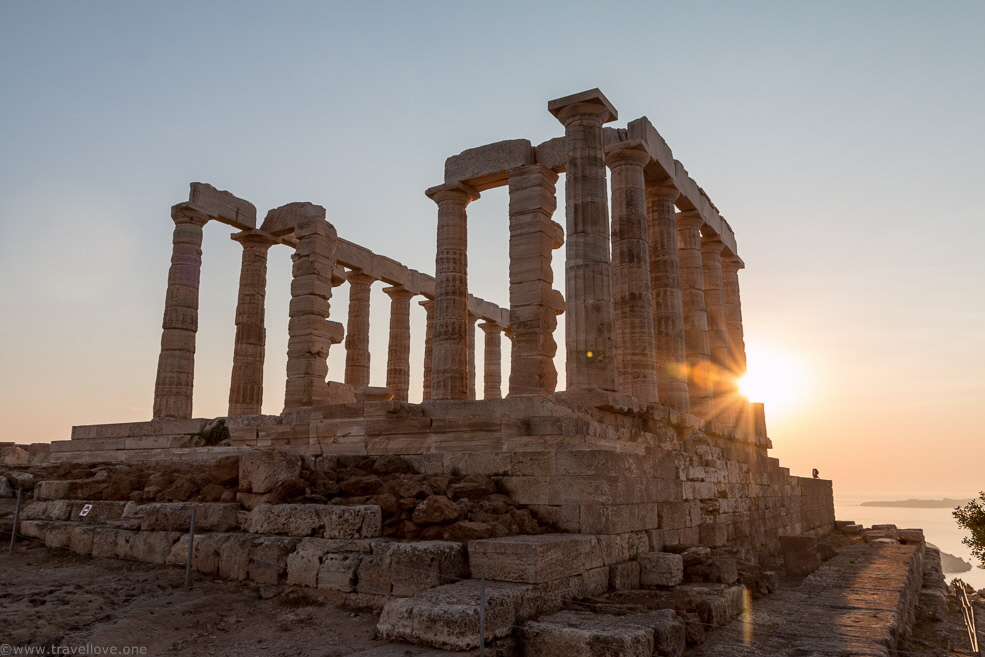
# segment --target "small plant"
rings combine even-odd
[[[972,553],[981,563],[978,568],[985,568],[985,491],[982,491],[978,499],[970,501],[967,505],[956,507],[952,513],[959,526],[970,532],[970,536],[964,537],[961,541],[971,549]]]

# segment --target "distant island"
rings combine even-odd
[[[972,570],[972,564],[959,557],[941,551],[941,563],[943,572],[949,574],[966,572]],[[931,543],[927,543],[928,546],[941,549]]]
[[[973,500],[972,498],[964,499],[950,499],[946,498],[941,500],[926,500],[912,499],[901,501],[874,501],[862,502],[859,506],[880,507],[921,508],[952,508],[965,505]]]

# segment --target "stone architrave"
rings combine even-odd
[[[559,175],[539,164],[509,171],[510,255],[510,321],[513,341],[508,396],[548,395],[556,391],[557,373],[554,363],[557,347],[553,334],[557,326],[557,315],[564,311],[561,293],[553,289],[552,251],[563,244],[563,229],[551,219],[556,207],[555,184]]]
[[[426,310],[425,347],[423,369],[423,380],[422,401],[431,400],[432,372],[433,321],[434,301],[431,299],[427,299],[418,303]]]
[[[653,305],[650,284],[648,234],[645,185],[643,168],[651,158],[641,141],[613,143],[607,150],[606,158],[612,177],[612,274],[617,376],[617,391],[647,403],[657,403],[658,390],[653,319]]]
[[[501,366],[501,338],[503,327],[494,322],[488,321],[479,322],[479,327],[484,333],[484,399],[500,399],[502,395],[501,390],[502,385]]]
[[[723,290],[725,307],[725,319],[727,330],[730,355],[729,368],[736,378],[740,377],[746,372],[746,359],[742,319],[738,271],[744,267],[740,258],[730,253],[726,252],[722,257]]]
[[[459,182],[430,188],[426,193],[438,206],[435,282],[435,300],[432,345],[432,374],[431,399],[436,401],[451,400],[463,400],[468,398],[468,340],[467,221],[466,206],[479,197],[479,192]]]
[[[327,359],[330,346],[342,341],[344,331],[341,323],[329,321],[331,291],[336,263],[335,254],[338,240],[335,228],[325,220],[325,208],[308,203],[292,204],[301,215],[293,232],[298,241],[293,259],[293,277],[291,291],[285,411],[294,410],[332,401],[332,394],[327,382]]]
[[[232,239],[240,243],[243,248],[237,307],[235,316],[236,326],[233,361],[229,398],[228,416],[261,414],[263,393],[263,370],[265,354],[265,295],[268,249],[279,240],[267,234],[253,229],[231,235]]]
[[[173,247],[164,312],[161,347],[156,378],[153,418],[192,418],[192,410],[196,334],[198,326],[198,305],[202,252],[203,226],[210,218],[182,203],[172,207],[172,218],[175,223],[173,235]]]
[[[566,182],[566,297],[566,377],[568,390],[593,389],[615,390],[615,370],[609,227],[604,150],[603,124],[618,118],[616,110],[597,88],[548,102],[548,109],[565,127],[567,154],[565,160]]]
[[[468,320],[467,327],[468,369],[468,400],[476,400],[476,368],[475,324],[479,318],[470,311],[467,316]]]
[[[349,285],[349,304],[345,345],[346,352],[345,383],[355,389],[370,385],[370,365],[371,357],[369,345],[370,323],[370,305],[371,285],[377,280],[359,270],[353,270],[345,277]]]
[[[700,229],[704,222],[697,211],[688,211],[677,214],[679,254],[687,365],[688,369],[688,386],[691,412],[703,418],[712,418],[713,408],[710,369],[710,351],[705,301]]]
[[[410,377],[410,301],[414,294],[402,286],[385,287],[383,291],[391,298],[391,308],[389,328],[388,356],[387,367],[387,386],[392,392],[394,401],[407,402],[409,390]]]
[[[702,240],[701,244],[705,302],[709,344],[711,385],[715,403],[715,411],[720,420],[728,421],[732,420],[726,397],[732,388],[725,375],[730,359],[729,346],[725,316],[725,305],[723,293],[723,275],[721,254],[724,246],[720,236],[709,232]]]
[[[669,179],[660,183],[648,182],[646,186],[651,292],[652,296],[659,400],[663,404],[680,411],[689,411],[689,404],[681,278],[678,246],[676,211],[674,202],[680,194]]]

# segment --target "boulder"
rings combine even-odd
[[[443,495],[432,495],[419,504],[415,509],[412,518],[413,522],[419,525],[445,524],[458,520],[462,515],[462,507]]]

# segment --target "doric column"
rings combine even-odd
[[[561,293],[553,289],[552,251],[563,245],[563,228],[550,219],[556,207],[555,184],[559,175],[544,167],[536,165],[513,170],[509,172],[510,256],[510,321],[513,333],[509,387],[509,396],[553,394],[557,384],[557,373],[554,363],[557,347],[553,334],[557,326],[557,315],[565,310]]]
[[[288,347],[287,378],[285,388],[285,410],[289,411],[330,402],[332,394],[326,379],[328,374],[327,359],[330,347],[342,341],[344,332],[342,325],[338,322],[328,321],[333,284],[335,279],[337,236],[335,228],[325,220],[325,209],[305,202],[295,209],[303,214],[295,226],[294,235],[298,241],[293,259]]]
[[[359,270],[354,270],[346,276],[349,286],[349,305],[345,343],[346,352],[345,383],[355,389],[370,385],[370,364],[371,356],[369,346],[370,316],[370,300],[371,286],[375,279]]]
[[[653,302],[654,330],[659,399],[661,403],[681,411],[689,411],[689,402],[681,279],[678,246],[675,201],[680,193],[668,179],[664,184],[647,183],[646,188],[651,291]]]
[[[394,396],[394,401],[407,402],[410,380],[410,301],[414,294],[401,286],[394,286],[382,289],[391,299],[387,369],[387,384]]]
[[[265,293],[268,249],[275,243],[275,238],[259,231],[247,230],[230,236],[239,243],[243,248],[237,307],[235,317],[236,327],[233,360],[228,409],[228,416],[261,414],[263,393],[263,371],[265,352]]]
[[[473,400],[477,399],[476,394],[476,375],[475,324],[478,318],[473,313],[468,312],[467,336],[468,356],[468,399]]]
[[[484,333],[484,399],[500,399],[502,395],[501,388],[502,381],[501,372],[501,334],[504,328],[492,321],[484,321],[479,324]]]
[[[741,377],[746,372],[746,359],[743,330],[738,272],[743,266],[741,259],[737,256],[727,252],[722,258],[723,288],[725,308],[725,319],[727,330],[730,355],[729,367],[735,378]]]
[[[566,233],[567,245],[565,270],[566,282],[566,377],[568,390],[591,388],[615,390],[615,371],[609,230],[603,133],[602,124],[617,119],[617,112],[600,91],[595,89],[549,102],[548,109],[565,127],[567,150],[566,161]]]
[[[720,236],[710,233],[702,238],[702,265],[704,281],[705,301],[709,343],[711,387],[715,401],[715,412],[721,421],[731,421],[731,412],[725,396],[732,390],[724,375],[727,370],[730,359],[728,338],[725,320],[725,310],[721,253],[724,247]]]
[[[704,292],[700,229],[704,221],[696,211],[689,211],[678,214],[678,236],[686,351],[688,370],[688,384],[691,412],[704,418],[709,418],[713,415],[712,394],[710,383],[710,352]]]
[[[425,347],[423,369],[423,381],[422,400],[426,401],[431,399],[432,375],[433,318],[434,301],[431,299],[427,299],[418,303],[426,310],[426,320]]]
[[[612,202],[612,275],[617,377],[617,389],[644,402],[657,403],[658,395],[653,318],[653,303],[650,285],[648,231],[646,212],[646,197],[643,167],[651,158],[640,141],[615,143],[607,149],[606,160],[611,170]]]
[[[202,251],[203,227],[209,218],[181,203],[172,208],[172,218],[175,223],[173,235],[173,249],[166,296],[161,347],[156,378],[153,414],[154,418],[192,418],[195,343],[198,324],[198,304]]]
[[[468,353],[467,334],[468,294],[467,271],[467,223],[466,206],[479,197],[479,193],[466,185],[458,183],[438,186],[427,190],[427,195],[438,204],[438,213],[435,276],[435,301],[432,345],[432,399],[437,401],[446,400],[468,399]]]

